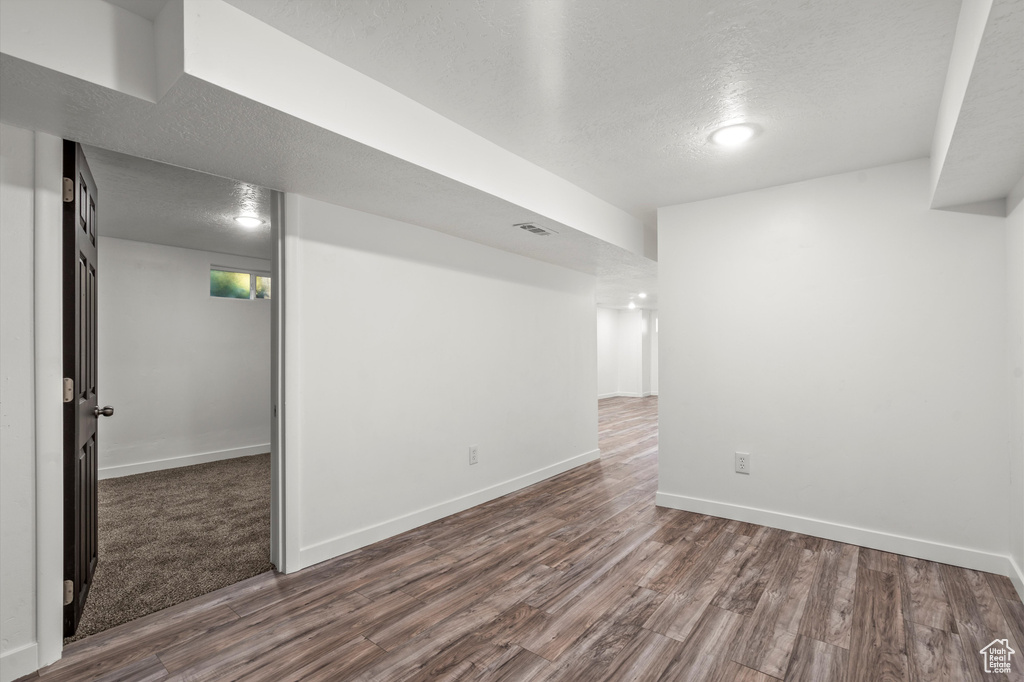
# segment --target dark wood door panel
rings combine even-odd
[[[91,586],[93,573],[98,560],[98,535],[97,389],[97,194],[94,180],[81,148],[76,142],[64,141],[63,176],[73,186],[66,188],[63,216],[63,349],[64,378],[74,380],[74,388],[64,407],[64,561],[65,595],[64,636],[74,635]]]

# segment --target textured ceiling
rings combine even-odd
[[[237,179],[249,185],[300,193],[310,197],[423,226],[483,244],[597,276],[597,303],[622,308],[636,290],[657,290],[657,263],[477,190],[194,78],[183,75],[157,105],[0,53],[0,119],[15,126],[45,131],[95,147]],[[537,237],[512,226],[529,220],[557,230],[557,236]],[[102,203],[109,188],[98,178]],[[220,199],[205,211],[216,214]],[[112,194],[129,194],[131,190],[113,189]],[[656,297],[649,297],[647,307],[656,306]]]
[[[1024,0],[995,0],[973,68],[933,200],[935,206],[948,207],[1005,197],[1017,181],[1024,177]]]
[[[409,97],[487,139],[654,224],[655,208],[928,155],[958,16],[959,0],[863,0],[859,2],[622,0],[227,0],[230,4]],[[6,122],[260,186],[290,191],[417,224],[599,276],[599,303],[622,306],[638,290],[656,291],[656,264],[557,223],[558,236],[538,238],[510,227],[512,223],[544,219],[510,203],[191,76],[183,75],[157,104],[146,102],[4,54],[0,58],[0,117]],[[997,41],[982,49],[961,118],[962,143],[950,145],[950,158],[973,169],[965,174],[984,185],[984,157],[969,140],[982,140],[1005,119],[1022,47],[1011,22],[994,22],[988,31]],[[743,150],[725,151],[706,142],[714,127],[740,118],[758,123],[764,132]],[[152,20],[165,0],[110,0]],[[994,2],[1020,17],[1021,0],[998,0]],[[1003,156],[1019,162],[1021,153],[1013,142]]]
[[[406,95],[488,139],[653,224],[655,208],[928,155],[958,16],[960,0],[859,0],[855,2],[676,0],[586,0],[441,0],[425,2],[374,0],[227,0],[244,11]],[[742,152],[711,147],[706,138],[715,127],[740,119],[755,121],[765,132]]]
[[[84,145],[84,151],[100,192],[100,235],[235,255],[267,259],[271,257],[270,220],[270,191],[261,187]],[[258,228],[242,228],[233,218],[238,215],[255,215],[265,222]]]

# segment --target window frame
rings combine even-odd
[[[214,264],[210,264],[209,271],[211,275],[215,271],[249,275],[249,294],[248,298],[235,297],[231,296],[221,296],[215,295],[211,290],[208,297],[229,300],[260,300],[271,301],[273,294],[272,274],[269,271],[257,270],[232,266],[221,266]],[[262,277],[271,282],[271,296],[256,297],[256,277]]]

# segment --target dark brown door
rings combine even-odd
[[[97,458],[97,422],[103,411],[97,408],[97,197],[95,184],[80,144],[64,141],[63,266],[64,453],[64,598],[64,637],[73,635],[78,625],[91,585],[98,557]]]

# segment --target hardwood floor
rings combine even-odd
[[[69,645],[61,661],[37,673],[42,680],[572,680],[683,680],[689,682],[880,682],[892,680],[947,682],[1024,679],[1024,607],[1007,578],[734,521],[654,507],[657,467],[657,399],[613,399],[600,401],[600,460],[507,496],[289,576],[265,574]],[[1007,638],[1016,652],[1013,675],[984,674],[979,649],[996,638]]]

